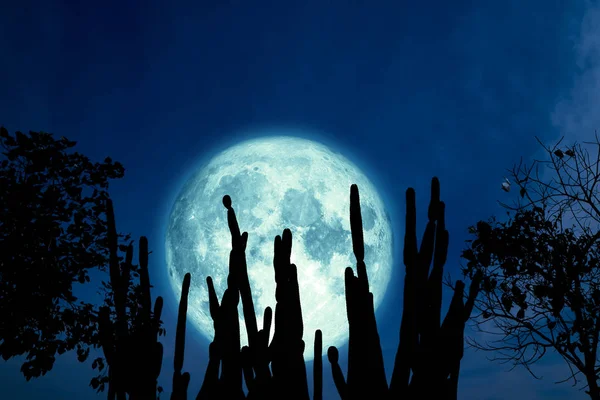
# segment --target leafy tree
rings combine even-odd
[[[107,158],[102,163],[92,162],[84,155],[71,151],[76,143],[65,138],[55,139],[50,133],[31,132],[27,135],[17,131],[12,137],[3,126],[0,130],[0,143],[3,150],[0,165],[0,355],[6,360],[26,353],[26,360],[20,368],[27,380],[44,374],[52,369],[56,354],[76,349],[79,361],[86,361],[92,344],[97,341],[97,306],[78,299],[73,293],[74,284],[85,284],[90,282],[89,272],[94,269],[105,270],[108,263],[106,203],[109,180],[121,178],[125,172],[122,165]],[[128,236],[119,235],[121,239],[127,240]]]
[[[504,205],[512,216],[505,222],[498,222],[495,218],[480,222],[468,229],[475,237],[461,255],[467,262],[462,272],[467,276],[482,275],[481,291],[474,307],[481,313],[475,318],[476,326],[480,331],[497,336],[497,340],[485,342],[470,340],[469,344],[479,349],[496,352],[495,360],[524,366],[535,378],[531,366],[543,357],[548,350],[560,354],[572,372],[563,382],[570,380],[576,385],[581,377],[585,380],[588,394],[593,399],[600,399],[598,349],[600,333],[600,253],[598,224],[600,218],[597,185],[600,180],[600,144],[597,138],[593,145],[598,147],[596,160],[592,162],[588,151],[579,144],[561,151],[558,144],[552,148],[544,147],[549,157],[549,161],[535,161],[529,169],[521,164],[512,170],[512,177],[520,189],[519,200],[515,206]],[[551,167],[540,173],[539,166]]]

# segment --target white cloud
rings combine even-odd
[[[554,148],[560,137],[565,137],[560,146],[563,151],[566,146],[570,146],[576,142],[583,145],[584,149],[589,151],[592,164],[596,156],[594,146],[581,143],[594,141],[594,131],[600,131],[600,3],[592,3],[587,0],[587,7],[571,39],[573,43],[573,57],[570,67],[574,69],[570,90],[566,91],[558,100],[550,115],[550,119],[556,130],[556,134],[552,136],[547,136],[544,143],[547,148]],[[556,172],[548,165],[541,164],[539,169],[541,181],[547,182],[556,177]],[[549,156],[541,146],[536,153],[531,155],[532,159],[549,160]],[[563,217],[564,228],[574,226],[576,222],[571,214],[567,212]],[[590,219],[586,221],[593,230],[597,228],[598,224]],[[530,165],[531,160],[526,164]]]
[[[582,19],[578,34],[574,39],[575,63],[577,67],[577,71],[571,92],[559,101],[551,117],[553,123],[559,131],[560,136],[565,135],[569,142],[576,140],[590,140],[596,129],[600,128],[600,79],[600,6],[596,4],[588,7]]]

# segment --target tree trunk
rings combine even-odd
[[[600,389],[598,385],[597,377],[595,373],[591,372],[586,374],[586,378],[588,385],[588,390],[587,392],[591,399],[594,400],[600,400]]]

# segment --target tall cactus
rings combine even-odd
[[[233,399],[241,399],[245,397],[242,388],[242,357],[240,349],[240,329],[237,309],[240,298],[240,279],[244,276],[245,262],[245,250],[248,236],[246,232],[241,235],[231,204],[230,196],[225,196],[222,201],[228,212],[228,223],[232,237],[232,249],[230,253],[228,280],[228,285],[220,305],[214,287],[211,276],[206,278],[209,292],[210,313],[214,323],[214,339],[209,348],[209,362],[203,384],[196,400],[208,400],[224,398]],[[221,376],[219,377],[219,366],[221,366]],[[248,285],[244,290],[250,290]],[[252,318],[254,313],[252,307]]]
[[[314,383],[313,396],[313,400],[322,400],[322,387],[323,383],[322,376],[323,371],[322,354],[322,330],[315,330],[314,349],[313,376]]]
[[[102,307],[99,314],[99,329],[100,341],[109,369],[108,400],[126,400],[129,393],[129,400],[141,400],[156,399],[157,391],[157,379],[160,373],[163,353],[163,348],[158,339],[163,302],[162,297],[157,297],[152,313],[152,307],[148,266],[148,240],[141,236],[139,243],[139,260],[140,290],[138,307],[131,309],[128,316],[126,309],[126,303],[130,282],[130,273],[132,268],[133,244],[128,245],[124,263],[119,263],[118,250],[118,241],[112,201],[107,199],[107,211],[110,282],[113,291],[116,319],[114,324],[110,317],[110,308]]]
[[[283,234],[275,238],[274,266],[275,278],[277,284],[275,317],[276,325],[273,342],[269,344],[270,331],[273,320],[273,312],[270,307],[266,307],[262,329],[258,331],[245,258],[247,232],[241,233],[230,197],[226,195],[223,199],[223,203],[227,210],[227,218],[232,240],[228,285],[220,306],[211,277],[207,278],[209,294],[210,312],[215,326],[215,337],[209,348],[209,360],[203,385],[196,399],[205,400],[228,398],[244,398],[238,373],[242,373],[248,388],[248,399],[277,399],[284,398],[308,400],[308,387],[303,353],[304,349],[302,316],[296,266],[290,263],[292,237],[290,229],[284,230]],[[245,322],[249,340],[248,345],[239,350],[239,328],[237,307],[241,297]],[[315,376],[315,399],[322,400],[322,365],[316,361],[314,372]],[[315,334],[315,356],[321,359],[322,335],[318,330]],[[227,368],[226,353],[231,357]],[[222,373],[219,378],[219,368],[222,364]]]
[[[173,390],[171,396],[171,400],[187,400],[187,391],[190,379],[190,374],[186,372],[182,373],[184,359],[185,341],[185,334],[187,314],[189,289],[190,289],[191,277],[190,273],[186,273],[183,280],[181,297],[179,305],[177,326],[176,331],[174,359]]]
[[[400,341],[389,388],[386,381],[380,342],[364,256],[364,245],[358,186],[352,184],[350,198],[350,218],[357,275],[350,267],[345,270],[346,302],[350,334],[347,380],[338,362],[338,351],[334,346],[327,349],[335,385],[342,399],[384,398],[413,400],[432,396],[456,400],[465,322],[469,319],[478,290],[479,276],[475,278],[470,288],[467,303],[463,303],[464,282],[457,281],[453,298],[446,317],[441,325],[442,287],[443,267],[446,261],[448,245],[448,233],[445,227],[445,206],[440,200],[439,180],[433,178],[427,226],[419,250],[416,237],[416,210],[414,189],[408,189],[404,257],[406,272],[404,287],[404,307],[400,331]],[[211,316],[215,326],[215,337],[209,348],[209,360],[203,385],[196,398],[201,400],[226,399],[289,399],[309,400],[304,358],[303,323],[296,266],[290,263],[293,236],[288,228],[275,238],[273,263],[277,287],[275,315],[270,307],[265,310],[263,329],[258,330],[247,270],[245,252],[248,235],[240,231],[229,196],[224,196],[223,203],[227,209],[228,223],[232,239],[227,286],[220,305],[211,278],[207,278]],[[117,254],[118,246],[112,204],[109,200],[107,211],[109,222],[110,276],[117,319],[112,323],[109,308],[102,308],[100,315],[100,339],[109,368],[109,399],[156,399],[157,380],[162,360],[162,346],[157,340],[163,299],[158,297],[152,314],[148,268],[148,243],[145,237],[140,238],[140,280],[139,307],[127,312],[126,307],[134,247],[129,244],[124,262],[120,263]],[[190,278],[189,272],[184,278],[176,334],[172,400],[186,400],[190,374],[182,373],[184,356],[186,318]],[[314,339],[314,400],[322,400],[322,333],[317,329]],[[241,298],[249,344],[240,350],[240,329],[237,308]],[[276,324],[273,342],[268,344],[273,318]],[[242,378],[250,391],[246,397],[242,391]]]
[[[273,263],[275,272],[276,290],[275,329],[273,340],[270,349],[275,390],[280,395],[292,399],[309,399],[306,369],[303,354],[305,346],[303,339],[303,323],[296,265],[290,263],[290,259],[292,247],[292,232],[286,228],[281,236],[276,236],[274,243],[274,256]]]
[[[383,357],[374,313],[373,295],[369,291],[368,277],[364,260],[364,244],[358,187],[352,184],[350,198],[350,220],[353,250],[356,259],[357,277],[351,267],[346,268],[345,273],[346,306],[349,324],[348,367],[347,382],[344,378],[338,363],[338,349],[332,346],[328,351],[328,357],[331,364],[335,384],[342,399],[385,398],[388,390],[383,363]]]
[[[404,253],[406,272],[404,287],[404,305],[400,333],[400,339],[389,389],[386,381],[380,343],[376,323],[372,295],[369,291],[368,280],[364,258],[364,246],[358,187],[352,184],[350,198],[350,214],[353,248],[357,263],[357,277],[350,268],[346,268],[346,299],[349,327],[348,373],[346,382],[338,362],[338,349],[331,346],[328,351],[334,382],[342,399],[382,398],[415,400],[432,396],[444,399],[456,399],[458,376],[463,350],[463,337],[465,322],[470,316],[479,285],[478,277],[472,283],[467,304],[463,304],[464,283],[458,281],[450,308],[441,327],[442,285],[443,267],[446,261],[448,245],[448,233],[445,227],[445,205],[440,200],[440,190],[438,178],[433,178],[428,216],[429,221],[419,250],[417,246],[415,192],[411,187],[406,191],[407,208]],[[433,260],[433,267],[430,274],[429,267]]]

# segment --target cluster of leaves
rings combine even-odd
[[[476,347],[500,352],[503,356],[496,358],[506,361],[512,360],[515,365],[524,365],[530,371],[529,366],[543,356],[547,349],[555,350],[576,370],[571,377],[579,373],[596,375],[596,351],[600,329],[600,271],[599,267],[600,251],[596,243],[598,237],[586,234],[577,234],[571,229],[560,229],[560,221],[550,221],[544,208],[536,206],[530,209],[522,209],[506,222],[500,223],[493,218],[487,222],[481,221],[469,231],[477,237],[461,255],[467,262],[462,272],[467,276],[482,275],[481,292],[475,306],[481,313],[480,325],[491,318],[502,337],[499,345],[484,345],[473,343]]]
[[[101,163],[93,163],[85,155],[69,151],[76,143],[65,138],[55,139],[50,133],[38,132],[9,134],[5,128],[0,128],[0,143],[3,149],[0,166],[0,355],[6,360],[15,356],[28,355],[21,369],[27,379],[43,375],[52,368],[56,355],[76,348],[79,361],[86,361],[97,330],[97,307],[80,300],[73,293],[73,284],[90,282],[89,270],[96,269],[105,270],[108,263],[106,236],[105,203],[109,180],[121,178],[125,172],[122,165],[107,158]]]

